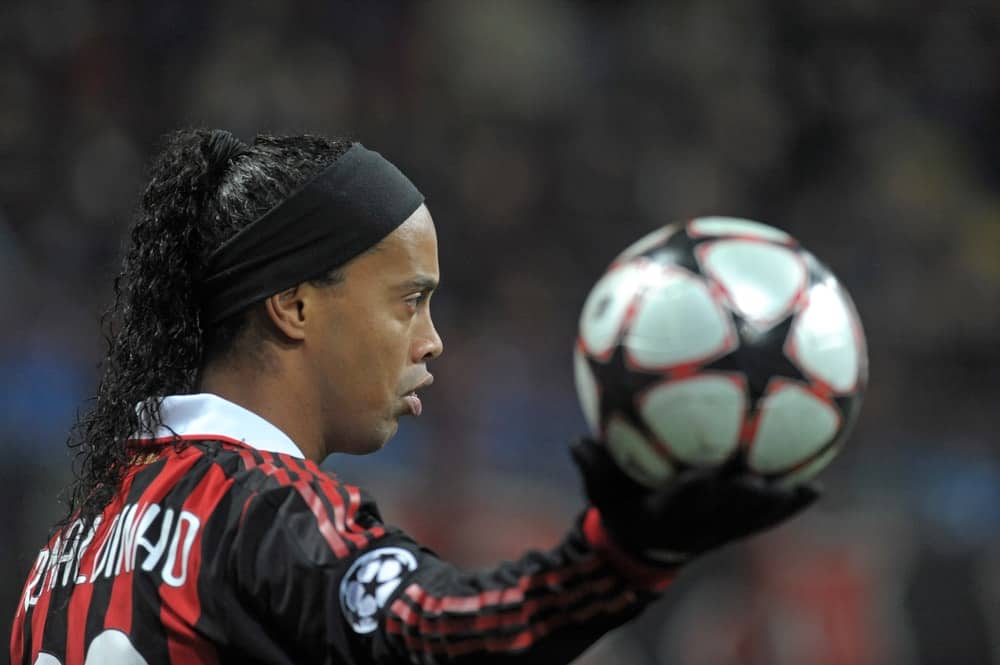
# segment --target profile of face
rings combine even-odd
[[[350,261],[342,271],[344,280],[322,290],[322,297],[310,299],[309,328],[303,342],[303,351],[309,355],[320,405],[326,453],[366,454],[382,447],[397,431],[400,416],[421,414],[422,406],[416,391],[433,381],[426,364],[441,354],[444,347],[431,319],[430,300],[439,279],[437,237],[429,210],[423,205],[372,250]]]

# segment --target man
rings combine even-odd
[[[660,492],[641,489],[614,467],[598,442],[583,442],[573,449],[591,504],[558,547],[477,574],[461,572],[383,521],[373,501],[316,466],[331,452],[375,452],[395,434],[399,417],[422,413],[419,391],[433,380],[427,366],[444,348],[431,320],[430,301],[439,278],[436,233],[431,216],[415,186],[389,162],[360,145],[314,137],[260,137],[247,146],[225,131],[194,130],[175,134],[155,163],[131,230],[131,241],[116,287],[109,352],[95,405],[75,429],[82,468],[70,493],[69,515],[35,561],[15,616],[11,644],[12,663],[303,663],[568,662],[604,633],[630,619],[669,585],[679,566],[697,554],[776,524],[816,499],[812,489],[779,490],[729,471],[689,472]]]

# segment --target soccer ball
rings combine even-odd
[[[856,419],[867,379],[867,351],[861,324],[849,295],[827,268],[782,230],[754,221],[727,217],[701,217],[682,225],[669,225],[644,236],[618,256],[591,291],[582,310],[574,361],[577,391],[590,430],[627,474],[648,487],[659,487],[684,468],[735,464],[776,482],[792,484],[811,478],[834,458]]]

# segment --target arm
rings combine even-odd
[[[359,490],[326,477],[312,478],[305,493],[291,486],[256,494],[246,505],[241,524],[230,548],[230,565],[244,617],[231,616],[230,626],[246,634],[231,637],[257,657],[275,651],[266,661],[350,663],[567,663],[608,631],[631,619],[671,581],[674,570],[646,566],[618,551],[618,561],[609,560],[613,548],[594,519],[581,519],[556,549],[530,552],[519,559],[482,572],[465,572],[439,558],[397,529],[384,525],[373,502],[363,498]]]
[[[549,552],[529,552],[517,561],[480,573],[462,572],[396,529],[384,525],[375,505],[356,488],[341,484],[309,463],[285,459],[288,468],[259,467],[287,480],[251,495],[243,507],[240,526],[230,545],[227,575],[233,579],[238,603],[227,623],[236,632],[229,641],[263,662],[381,663],[567,663],[609,630],[627,621],[667,587],[680,564],[701,553],[776,525],[809,505],[818,496],[812,488],[776,488],[755,477],[725,469],[694,471],[680,476],[665,489],[651,491],[633,484],[612,464],[598,445],[589,442],[573,450],[592,505],[559,546]]]
[[[503,564],[491,570],[475,574],[465,573],[431,555],[426,555],[386,605],[385,620],[374,642],[383,642],[386,654],[395,654],[399,659],[386,658],[378,662],[519,663],[568,663],[608,631],[631,619],[672,580],[673,574],[662,569],[646,569],[636,562],[632,577],[624,575],[595,548],[580,525],[571,530],[560,546],[546,552],[529,552],[516,562]]]

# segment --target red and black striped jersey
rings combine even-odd
[[[670,573],[641,566],[617,550],[604,535],[593,509],[551,551],[534,551],[486,572],[465,572],[446,562],[396,528],[384,524],[375,503],[358,488],[344,484],[306,459],[288,437],[258,415],[211,394],[165,397],[161,411],[166,427],[155,439],[167,443],[175,433],[185,444],[165,447],[154,459],[130,468],[114,501],[91,523],[76,522],[42,548],[29,575],[15,615],[11,641],[12,664],[85,665],[242,663],[293,664],[568,662],[607,631],[627,621],[669,583]]]

